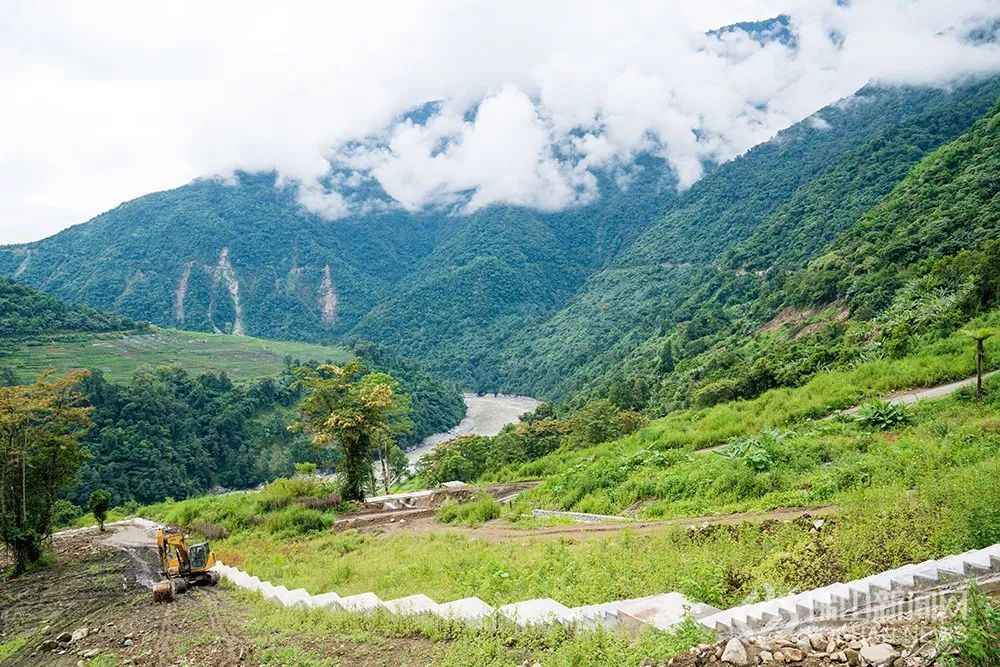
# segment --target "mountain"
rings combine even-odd
[[[601,188],[606,195],[590,206],[558,213],[543,214],[521,208],[497,206],[467,216],[438,211],[412,215],[400,210],[384,210],[331,222],[303,209],[291,188],[279,187],[273,174],[240,174],[236,186],[207,180],[130,201],[94,219],[36,243],[0,248],[0,271],[59,296],[172,327],[297,340],[323,342],[360,336],[393,342],[418,341],[401,347],[403,354],[429,358],[430,366],[474,387],[485,370],[467,350],[487,350],[524,323],[544,318],[569,298],[587,276],[630,241],[645,222],[676,196],[673,180],[658,159],[646,158],[635,167],[628,190],[619,189],[612,173],[602,176]]]
[[[521,333],[508,347],[503,376],[514,390],[556,397],[572,392],[607,393],[613,384],[645,376],[640,385],[659,383],[664,345],[677,326],[685,322],[685,339],[665,356],[694,356],[704,351],[711,337],[742,318],[755,295],[784,293],[774,282],[786,271],[820,255],[828,242],[882,198],[924,155],[963,132],[1000,99],[1000,82],[991,79],[944,90],[869,87],[848,100],[823,110],[705,177],[679,199],[678,206],[658,218],[602,270],[594,274],[570,302],[550,319]],[[772,302],[757,315],[764,322],[777,313]],[[643,395],[648,389],[632,389]]]
[[[939,108],[875,137],[804,188],[743,244],[737,244],[719,264],[705,267],[669,300],[657,333],[644,340],[588,388],[592,394],[625,395],[658,413],[682,407],[755,396],[773,387],[800,385],[820,370],[850,365],[865,357],[898,355],[929,336],[944,334],[995,302],[1000,289],[1000,215],[997,202],[999,90],[994,82],[960,104]],[[994,106],[966,132],[935,150],[929,148],[960,128],[989,101]],[[913,157],[926,155],[909,169]]]
[[[659,383],[660,356],[696,356],[764,290],[780,275],[818,257],[833,238],[885,195],[924,155],[958,135],[990,108],[999,95],[996,81],[966,83],[946,89],[869,86],[784,131],[736,160],[708,168],[706,177],[680,194],[662,159],[641,157],[623,189],[615,173],[599,173],[600,198],[590,205],[554,213],[497,205],[465,216],[441,209],[414,214],[380,205],[345,220],[327,221],[301,207],[292,188],[280,186],[273,174],[239,174],[235,185],[208,180],[133,200],[94,219],[36,243],[0,248],[0,271],[58,295],[167,326],[307,341],[375,340],[424,365],[430,371],[475,389],[517,391],[548,398],[602,394],[641,375],[644,386]],[[781,22],[762,27],[762,35],[781,36]],[[683,323],[687,337],[680,351],[674,329]],[[636,407],[647,405],[652,397],[644,388]],[[380,199],[367,183],[365,201]],[[653,401],[663,409],[674,399]]]

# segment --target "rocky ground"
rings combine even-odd
[[[945,618],[944,612],[934,616],[906,617],[892,620],[854,623],[831,629],[791,634],[775,634],[739,639],[734,638],[713,644],[700,645],[669,663],[678,667],[687,667],[722,664],[743,667],[758,665],[783,665],[790,664],[807,667],[834,665],[845,667],[926,667],[935,663],[940,656],[937,639],[937,629]]]

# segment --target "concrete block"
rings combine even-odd
[[[360,612],[369,611],[384,607],[383,601],[374,594],[369,592],[359,594],[350,596],[342,597],[339,602],[343,610]]]
[[[499,612],[522,627],[559,622],[560,623],[569,623],[573,621],[573,616],[569,608],[550,598],[539,598],[510,604],[499,607]]]
[[[337,610],[342,610],[343,608],[340,603],[340,596],[333,592],[330,592],[312,596],[311,600],[307,604],[313,608],[327,608]]]
[[[385,607],[394,613],[402,615],[409,615],[427,613],[433,612],[439,605],[434,600],[423,594],[416,594],[385,602]]]
[[[496,609],[475,596],[440,604],[431,612],[445,619],[462,621],[471,625],[477,625],[485,622],[496,613]]]
[[[289,591],[285,606],[292,607],[299,607],[306,608],[310,606],[309,602],[312,596],[304,589],[300,588]]]

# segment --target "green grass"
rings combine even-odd
[[[26,646],[29,641],[29,637],[21,637],[19,638],[13,639],[0,643],[0,663],[4,662],[18,653]]]
[[[12,366],[18,374],[26,378],[33,377],[43,370],[54,369],[59,373],[78,368],[99,369],[113,382],[127,381],[139,365],[173,365],[182,367],[194,374],[205,372],[225,372],[234,379],[252,379],[275,375],[283,369],[285,356],[301,360],[330,361],[341,363],[350,358],[350,353],[342,348],[311,344],[156,328],[151,334],[128,333],[41,335],[29,338],[0,340],[0,365]]]
[[[786,469],[767,475],[745,475],[735,480],[731,468],[722,471],[718,462],[710,458],[693,462],[692,451],[722,445],[735,439],[756,436],[771,428],[795,431],[792,443],[783,449],[814,449],[811,444],[818,436],[831,435],[829,423],[818,420],[869,398],[906,388],[925,387],[971,376],[974,369],[973,348],[966,337],[958,333],[927,346],[916,354],[900,359],[881,359],[865,362],[850,370],[821,373],[800,387],[772,390],[755,399],[721,404],[707,409],[679,411],[661,419],[620,440],[580,449],[565,446],[540,459],[507,467],[484,477],[492,482],[545,478],[544,484],[523,496],[522,501],[553,509],[612,514],[638,502],[668,500],[673,504],[643,510],[646,516],[661,517],[732,511],[748,507],[767,508],[821,501],[828,499],[793,487],[794,481]],[[690,469],[703,486],[694,493],[690,481],[678,481]],[[864,445],[855,430],[845,426],[845,435],[856,447]],[[799,473],[819,462],[790,461]],[[988,350],[993,359],[1000,353],[1000,338]],[[789,493],[785,500],[772,495],[765,501],[760,497],[780,491]],[[994,323],[1000,316],[995,313],[980,322]],[[833,455],[849,458],[841,445]]]
[[[487,494],[479,494],[462,503],[449,499],[437,510],[437,519],[446,524],[459,524],[473,527],[477,527],[486,522],[500,517],[503,508],[494,496]]]

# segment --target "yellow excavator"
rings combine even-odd
[[[177,527],[162,527],[157,529],[156,541],[161,563],[160,575],[165,579],[153,585],[153,602],[170,602],[176,594],[185,592],[190,585],[216,585],[219,580],[219,574],[213,568],[216,563],[215,553],[211,551],[207,542],[188,545],[186,540],[187,536]]]

